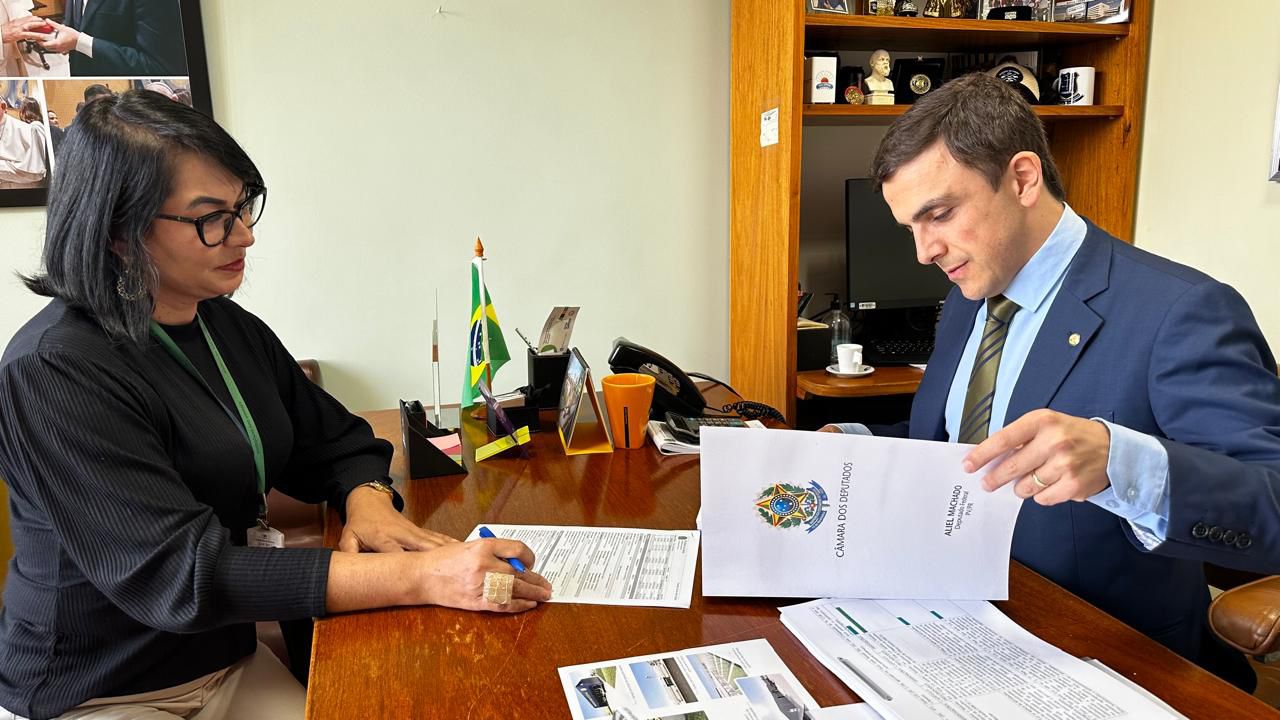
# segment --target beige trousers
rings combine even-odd
[[[56,720],[173,720],[177,718],[192,720],[302,720],[305,708],[305,691],[268,648],[259,642],[255,654],[227,668],[175,687],[147,693],[90,700],[59,716]],[[0,720],[22,720],[26,719],[0,708]]]

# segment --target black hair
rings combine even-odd
[[[1030,151],[1040,157],[1045,187],[1059,201],[1065,200],[1065,190],[1050,151],[1044,127],[1027,102],[1009,84],[983,73],[973,73],[953,80],[916,101],[912,107],[892,124],[878,148],[872,164],[872,178],[877,189],[897,171],[940,139],[959,163],[982,174],[994,188],[998,188],[1010,160],[1017,152]]]
[[[84,102],[88,103],[95,99],[100,97],[113,96],[114,94],[105,84],[96,83],[86,86],[83,92],[83,96]]]
[[[42,274],[22,278],[34,293],[57,298],[92,315],[112,340],[142,343],[148,334],[156,272],[145,247],[145,236],[171,190],[175,158],[184,152],[196,153],[219,165],[248,185],[263,185],[262,177],[250,158],[230,135],[205,114],[154,92],[138,90],[102,98],[87,104],[64,137],[49,194]]]

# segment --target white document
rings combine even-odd
[[[882,720],[882,716],[878,713],[868,703],[855,703],[847,705],[835,706],[815,710],[812,714],[813,720]]]
[[[574,720],[600,718],[639,720],[788,720],[812,717],[817,704],[765,639],[753,640],[559,668],[560,679]],[[834,715],[817,717],[858,717]]]
[[[1020,503],[1011,483],[990,494],[981,488],[982,473],[964,474],[960,462],[971,446],[926,441],[826,433],[708,427],[702,429],[701,503],[704,553],[703,592],[709,596],[1007,599],[1011,541]]]
[[[766,111],[761,114],[760,132],[760,147],[766,147],[778,144],[779,140],[779,108],[773,108]]]
[[[829,669],[886,718],[965,720],[1054,720],[1069,718],[1148,720],[1177,717],[1133,687],[1033,636],[986,602],[834,600],[818,600],[782,609],[782,623]]]
[[[1186,716],[1178,712],[1172,707],[1145,689],[1096,659],[1086,658],[1081,658],[1082,661],[1104,672],[1127,687],[1141,694],[1153,703],[1165,710],[1172,717],[1181,720],[1189,720]]]
[[[488,524],[488,528],[498,537],[522,541],[532,549],[536,558],[534,570],[549,580],[554,588],[551,602],[689,608],[700,536],[697,530],[676,531],[617,528]],[[478,527],[468,536],[467,541],[479,539]]]

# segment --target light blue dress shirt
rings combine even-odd
[[[1003,427],[1008,404],[1033,343],[1062,285],[1071,262],[1087,235],[1087,225],[1070,207],[1064,205],[1064,212],[1048,239],[1017,274],[1003,294],[1020,307],[1011,321],[1001,358],[994,393],[989,431],[993,433]],[[1110,433],[1110,449],[1107,471],[1112,485],[1088,500],[1127,520],[1139,540],[1149,550],[1163,542],[1166,536],[1169,509],[1167,452],[1155,438],[1098,418],[1092,418],[1106,425]],[[951,441],[957,436],[970,374],[987,315],[984,303],[979,309],[948,394],[945,412],[945,426]],[[862,434],[870,431],[858,424],[841,424],[842,431]]]

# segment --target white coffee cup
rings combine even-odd
[[[862,345],[858,344],[841,344],[837,346],[838,368],[841,373],[857,373],[862,371]]]
[[[1053,89],[1061,105],[1093,105],[1096,71],[1095,67],[1081,66],[1061,69],[1053,83]]]

